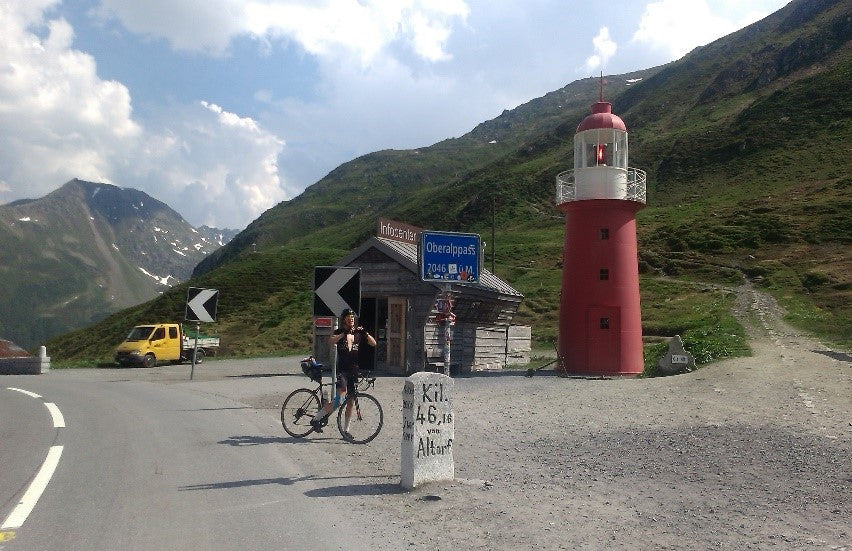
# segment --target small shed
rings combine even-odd
[[[416,229],[406,225],[407,230],[394,232],[391,237],[371,237],[338,262],[338,266],[361,267],[361,314],[358,322],[378,339],[375,349],[370,348],[361,360],[362,368],[374,368],[381,373],[406,376],[417,371],[443,369],[443,322],[438,321],[437,300],[449,294],[454,302],[455,324],[452,331],[450,371],[454,374],[529,362],[531,332],[529,326],[514,326],[512,321],[523,299],[523,294],[487,270],[482,270],[479,284],[422,281],[419,276]],[[314,356],[328,363],[330,355],[327,338],[331,331],[328,320],[317,320],[315,324]],[[380,235],[394,221],[380,220]]]

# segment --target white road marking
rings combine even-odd
[[[50,448],[46,458],[39,471],[24,494],[20,501],[0,527],[0,530],[13,530],[21,527],[35,506],[53,475],[57,466],[64,446],[56,445]],[[43,402],[50,413],[53,421],[54,428],[62,428],[66,427],[63,414],[55,403]],[[19,392],[37,399],[43,399],[41,395],[19,388],[7,387],[8,390]],[[14,538],[14,532],[10,532]]]
[[[35,506],[38,500],[41,496],[52,476],[58,464],[64,446],[52,446],[41,468],[18,504],[2,525],[0,530],[17,529],[21,527]]]
[[[53,420],[54,428],[62,428],[66,427],[64,417],[58,407],[54,403],[50,403],[46,402],[45,405],[49,411],[51,415]]]
[[[7,387],[8,390],[16,391],[25,394],[34,398],[42,398],[42,396],[38,394],[22,389],[11,387]]]

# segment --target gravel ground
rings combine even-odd
[[[375,441],[363,447],[344,443],[333,428],[301,441],[285,437],[281,440],[308,471],[329,484],[320,497],[332,498],[333,506],[349,507],[377,532],[377,549],[843,549],[852,548],[852,461],[850,453],[852,438],[852,357],[805,337],[780,321],[778,306],[766,296],[741,287],[739,314],[748,322],[754,355],[710,365],[690,374],[654,379],[595,380],[558,378],[552,375],[480,375],[455,379],[455,430],[454,453],[456,481],[428,484],[407,493],[398,488],[403,378],[380,378],[374,393],[384,405],[386,426]],[[262,411],[277,416],[281,392],[241,398]],[[303,377],[285,377],[288,389],[304,385]]]
[[[408,493],[399,488],[403,377],[380,377],[374,393],[385,408],[385,427],[374,442],[362,446],[345,443],[333,427],[304,439],[289,438],[280,426],[279,411],[284,396],[309,382],[299,371],[297,358],[240,361],[235,374],[224,375],[214,361],[199,366],[194,383],[186,383],[186,366],[136,372],[140,378],[191,385],[195,391],[221,394],[251,406],[265,435],[235,435],[233,445],[279,445],[321,489],[306,492],[327,507],[346,507],[376,538],[373,550],[416,549],[852,549],[852,454],[852,355],[830,349],[780,322],[780,309],[770,298],[742,286],[736,312],[749,326],[754,356],[716,363],[689,374],[664,378],[598,380],[537,376],[480,374],[455,379],[455,481],[423,485]]]

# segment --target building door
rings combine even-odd
[[[616,307],[598,307],[594,306],[587,309],[587,337],[588,369],[600,372],[618,372],[620,359],[619,341],[620,327],[620,309]]]
[[[407,301],[405,297],[388,297],[387,325],[387,366],[389,370],[405,374],[406,370],[406,325]]]

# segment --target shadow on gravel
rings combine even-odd
[[[304,437],[300,438],[292,437],[253,436],[254,435],[232,436],[216,443],[234,446],[246,446],[270,444],[300,444],[337,443],[343,445],[351,445],[345,441],[335,432],[333,435],[327,436],[312,434],[310,438]]]
[[[358,496],[387,495],[407,493],[398,483],[379,483],[377,484],[369,484],[363,485],[353,484],[323,488],[308,491],[303,494],[309,497],[335,497]]]
[[[224,440],[217,442],[220,444],[226,444],[232,446],[246,446],[268,444],[291,443],[304,441],[304,439],[299,439],[288,437],[280,437],[254,436],[247,435],[243,436],[232,436]]]
[[[454,378],[468,378],[491,377],[517,377],[522,376],[526,377],[537,376],[556,376],[556,371],[552,369],[547,369],[539,370],[532,368],[521,370],[514,369],[500,370],[478,371],[474,371],[467,373],[453,375]]]
[[[824,355],[836,360],[841,361],[852,363],[852,355],[840,352],[833,351],[827,350],[811,350],[812,352]]]
[[[181,486],[178,491],[218,490],[268,485],[282,485],[287,486],[309,481],[316,481],[355,478],[350,476],[330,477],[318,477],[311,475],[293,478],[289,477],[284,477],[234,481],[210,483]],[[406,492],[398,483],[377,483],[364,485],[352,484],[306,491],[305,496],[312,497],[357,496],[395,494]],[[389,475],[374,475],[360,478],[397,478]]]

